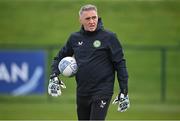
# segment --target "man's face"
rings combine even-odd
[[[96,11],[94,10],[91,10],[87,11],[83,11],[82,15],[80,17],[80,22],[83,26],[86,31],[88,31],[92,32],[96,30],[98,21],[98,16]]]

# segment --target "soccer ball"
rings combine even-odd
[[[63,76],[70,77],[75,75],[77,71],[78,68],[77,65],[75,58],[71,57],[64,57],[59,63],[58,67],[60,72]]]

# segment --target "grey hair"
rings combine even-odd
[[[95,10],[97,13],[97,7],[96,6],[91,4],[87,4],[87,5],[82,6],[80,10],[79,11],[79,16],[81,16],[84,11]]]

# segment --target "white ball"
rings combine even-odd
[[[58,67],[59,69],[61,74],[65,76],[70,77],[76,74],[78,68],[77,65],[76,60],[72,57],[64,57],[59,63]]]

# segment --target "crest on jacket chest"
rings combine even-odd
[[[101,45],[101,41],[100,40],[96,40],[93,42],[93,46],[96,48],[100,47]]]

